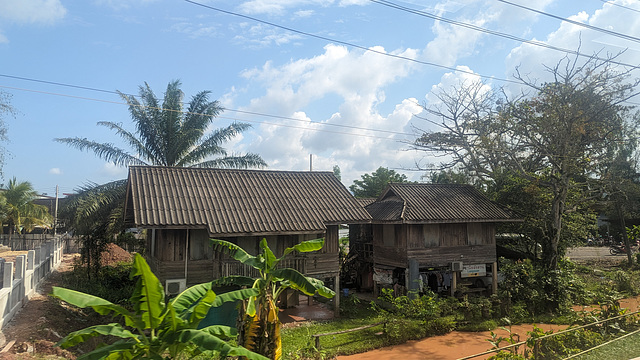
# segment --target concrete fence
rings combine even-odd
[[[34,250],[40,247],[44,246],[44,244],[55,239],[61,239],[64,243],[64,253],[74,253],[79,252],[80,246],[80,242],[78,238],[73,237],[67,233],[57,235],[49,234],[14,234],[9,240],[9,235],[5,234],[0,234],[0,244],[7,246],[14,251],[21,251]]]
[[[44,243],[39,247],[33,250],[29,250],[27,255],[21,255],[16,257],[15,262],[0,262],[0,278],[2,281],[0,288],[0,328],[1,330],[26,303],[31,295],[35,293],[37,287],[53,270],[59,266],[62,260],[63,250],[63,242],[59,239],[54,239]]]

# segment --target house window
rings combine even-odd
[[[437,224],[423,224],[424,246],[427,247],[436,247],[440,246],[440,226]]]
[[[207,260],[212,258],[212,246],[210,245],[209,236],[207,230],[202,229],[189,230],[189,256],[190,260]]]
[[[386,247],[394,247],[395,245],[395,226],[393,225],[383,225],[383,245]]]

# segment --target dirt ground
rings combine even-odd
[[[60,311],[60,307],[57,302],[45,295],[51,292],[51,286],[60,281],[60,272],[69,271],[72,267],[75,255],[71,254],[64,254],[61,266],[49,276],[31,299],[2,331],[4,336],[0,336],[0,343],[6,343],[0,350],[0,359],[30,359],[30,354],[55,355],[70,359],[76,359],[73,354],[53,346],[61,337],[59,332],[72,322],[66,313]]]
[[[73,309],[48,296],[51,292],[52,287],[60,283],[62,273],[72,270],[79,254],[64,254],[60,267],[49,276],[40,286],[27,303],[0,333],[0,360],[7,359],[40,359],[48,357],[60,357],[68,359],[75,359],[75,354],[54,346],[57,341],[70,332],[103,322],[103,320],[91,311],[84,312]],[[116,245],[110,243],[102,257],[103,266],[131,260],[131,255]],[[0,255],[9,261],[16,256],[27,252],[4,252]]]

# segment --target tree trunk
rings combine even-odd
[[[258,298],[258,303],[255,316],[245,315],[245,322],[243,332],[243,337],[239,339],[242,341],[241,345],[252,351],[274,360],[279,360],[282,355],[282,346],[280,334],[281,324],[278,317],[278,309],[273,300],[268,295],[262,299]]]
[[[560,242],[563,224],[563,216],[565,209],[565,205],[568,192],[569,180],[566,176],[562,176],[560,180],[560,184],[554,184],[553,191],[554,195],[552,205],[552,230],[550,242],[550,248],[547,252],[547,259],[545,259],[550,269],[555,270],[558,268],[558,246]]]

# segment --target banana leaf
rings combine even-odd
[[[74,346],[96,336],[103,335],[113,336],[128,339],[134,339],[135,341],[139,341],[139,336],[122,327],[122,325],[117,323],[109,323],[111,324],[91,326],[74,332],[69,334],[59,341],[57,345],[64,349]]]
[[[140,315],[146,329],[155,329],[161,324],[165,313],[164,290],[161,283],[153,273],[143,257],[139,253],[135,255],[130,278],[138,277],[134,291],[130,300],[133,303],[135,312]]]

